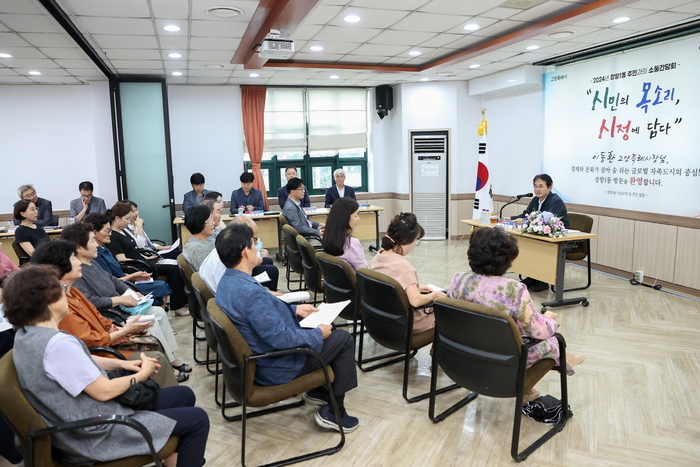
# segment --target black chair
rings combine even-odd
[[[323,300],[323,296],[325,289],[322,273],[318,265],[316,257],[316,250],[306,238],[299,234],[296,238],[302,260],[302,266],[305,282],[308,289],[314,293],[313,304],[314,306]],[[321,300],[318,300],[318,294],[321,294]]]
[[[204,325],[202,322],[200,305],[195,295],[192,284],[191,279],[194,272],[191,266],[182,254],[178,254],[177,260],[185,287],[185,291],[188,301],[188,306],[192,319],[193,353],[193,359],[198,364],[205,364],[214,363],[214,361],[204,360],[197,359],[197,343],[205,341],[206,337],[198,335],[198,331],[204,331]]]
[[[286,271],[287,289],[291,291],[305,290],[303,272],[302,259],[296,239],[299,234],[291,225],[287,224],[282,226],[285,243],[286,259]],[[291,276],[292,272],[299,275],[299,279],[292,279]],[[296,284],[294,290],[291,286],[292,283]]]
[[[16,256],[17,256],[19,263],[20,266],[30,261],[30,257],[17,242],[18,241],[14,240],[12,242],[12,247]]]
[[[393,363],[404,362],[403,388],[402,395],[407,402],[412,403],[425,399],[431,396],[429,392],[411,398],[407,395],[410,359],[416,354],[419,349],[432,343],[434,332],[433,328],[413,334],[413,309],[404,290],[396,280],[382,273],[366,268],[360,268],[356,274],[361,300],[362,326],[378,344],[395,351],[390,353],[363,360],[362,356],[363,352],[364,334],[360,332],[360,338],[358,356],[358,366],[363,371],[371,371]],[[380,360],[385,360],[370,367],[363,368],[362,364]],[[437,391],[441,393],[457,388],[456,384]],[[390,360],[386,359],[399,356]]]
[[[339,315],[341,318],[352,322],[353,330],[353,336],[357,337],[357,327],[360,322],[360,303],[356,275],[352,269],[345,261],[322,251],[316,253],[316,259],[319,267],[322,273],[324,285],[325,301],[329,303],[333,303],[351,300],[351,302]],[[338,327],[349,326],[351,323],[338,325]]]
[[[442,298],[435,301],[434,310],[436,320],[429,409],[429,418],[436,423],[441,421],[473,400],[479,395],[501,398],[515,397],[515,408],[511,452],[514,461],[522,461],[549,439],[565,427],[568,416],[568,401],[566,365],[555,367],[554,359],[542,359],[527,369],[527,356],[529,348],[541,341],[537,340],[523,342],[519,327],[507,313],[486,306],[460,300]],[[562,416],[559,422],[550,430],[522,452],[518,453],[518,449],[522,410],[523,394],[531,389],[552,368],[560,373]],[[439,415],[435,416],[436,385],[438,365],[449,378],[472,393]],[[562,336],[555,332],[559,345],[561,362],[566,362],[566,343]]]
[[[590,239],[586,239],[575,243],[576,247],[566,253],[566,261],[579,261],[587,258],[587,284],[584,286],[566,289],[562,292],[567,292],[586,289],[590,287],[592,281],[590,249]],[[578,230],[582,232],[591,233],[593,225],[593,218],[584,214],[568,213],[570,228],[574,230]],[[551,290],[556,293],[555,285],[551,285]]]
[[[226,416],[222,405],[222,414],[227,421],[242,421],[241,448],[241,465],[245,466],[246,419],[304,405],[304,401],[282,404],[248,413],[248,406],[261,407],[279,402],[324,384],[329,391],[332,407],[337,420],[341,419],[331,384],[334,378],[333,371],[325,363],[317,353],[305,348],[299,348],[254,354],[243,337],[232,322],[216,303],[213,298],[206,304],[212,320],[212,326],[217,337],[219,353],[222,362],[225,392],[229,393],[242,407],[241,414],[236,416]],[[263,386],[255,383],[256,359],[286,355],[292,353],[305,353],[313,356],[322,362],[323,368],[303,376],[296,378],[288,383],[270,386]],[[339,424],[341,440],[336,446],[272,463],[266,466],[286,465],[336,453],[343,447],[345,440],[342,424]]]
[[[25,467],[64,467],[57,450],[52,447],[50,435],[66,431],[86,429],[100,425],[121,424],[129,426],[140,433],[150,448],[150,455],[134,456],[103,463],[92,464],[96,467],[137,467],[153,463],[158,467],[162,466],[161,460],[170,456],[176,449],[179,438],[171,436],[163,448],[157,453],[154,448],[151,435],[144,425],[130,417],[121,415],[101,416],[67,422],[49,427],[26,398],[20,386],[11,350],[0,361],[0,380],[4,386],[0,394],[0,414],[10,427],[19,443],[18,450],[23,456]]]

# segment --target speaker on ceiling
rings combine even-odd
[[[381,120],[388,114],[388,111],[393,109],[393,88],[389,85],[380,85],[375,88],[376,106],[376,110]]]

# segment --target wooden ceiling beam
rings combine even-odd
[[[394,73],[398,72],[409,73],[417,73],[421,71],[421,67],[415,66],[386,65],[376,64],[347,63],[335,62],[330,63],[326,62],[306,62],[290,60],[269,60],[264,66],[264,68],[303,68],[326,69],[351,70],[372,71],[387,73]]]

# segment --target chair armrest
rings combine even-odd
[[[136,282],[127,280],[123,280],[122,282],[134,291],[139,292],[139,290],[137,287]]]
[[[32,452],[32,442],[34,438],[53,434],[66,431],[71,431],[99,425],[112,424],[118,424],[125,425],[139,432],[144,439],[146,440],[154,462],[157,467],[162,467],[162,464],[154,447],[151,434],[143,424],[133,418],[123,415],[112,415],[105,417],[101,416],[69,422],[62,423],[54,426],[36,430],[30,430],[27,434],[29,442],[29,452]]]
[[[110,347],[102,346],[92,346],[87,348],[91,354],[97,352],[102,352],[107,353],[116,357],[121,360],[126,360],[126,357],[122,353],[115,349]]]
[[[155,245],[164,246],[167,244],[165,241],[158,239],[150,239],[151,243]]]
[[[142,271],[153,273],[152,269],[145,261],[139,260],[128,259],[119,263],[123,271],[127,273]],[[125,268],[129,268],[128,272]]]
[[[307,348],[299,347],[300,348],[295,348],[273,351],[267,352],[260,354],[244,355],[245,363],[245,370],[247,373],[248,362],[251,360],[255,360],[263,358],[286,355],[296,353],[304,353],[312,356],[316,359],[320,361],[326,381],[330,384],[331,382],[330,376],[328,372],[328,365],[318,352],[316,352]]]

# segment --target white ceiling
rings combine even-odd
[[[149,75],[166,78],[170,84],[222,85],[227,84],[372,86],[414,81],[425,78],[432,80],[469,79],[652,30],[700,19],[700,0],[642,0],[617,8],[585,18],[574,17],[556,28],[574,31],[573,35],[564,40],[552,39],[545,34],[503,44],[456,64],[432,71],[391,73],[365,70],[302,68],[266,68],[251,70],[230,62],[258,5],[256,0],[56,0],[112,71],[118,75]],[[504,0],[321,0],[289,37],[295,44],[295,61],[349,64],[421,66],[537,24],[555,16],[595,2],[591,0],[547,0],[525,10],[503,6]],[[102,73],[37,0],[0,0],[0,54],[11,54],[12,58],[0,58],[0,84],[76,84],[105,79]],[[219,5],[240,7],[245,13],[232,19],[213,18],[205,13],[206,8]],[[343,19],[352,13],[362,18],[358,23],[348,23]],[[631,21],[615,25],[611,20],[626,15]],[[480,29],[472,32],[465,31],[463,25],[478,24]],[[178,25],[181,29],[175,33],[162,29],[167,25]],[[323,52],[312,52],[310,46],[323,46]],[[420,51],[420,56],[410,57],[409,51]],[[539,45],[536,51],[525,50],[530,45]],[[181,54],[182,58],[168,58],[174,52]],[[40,75],[30,75],[29,71],[39,71]],[[182,76],[173,76],[171,72],[181,72]]]

